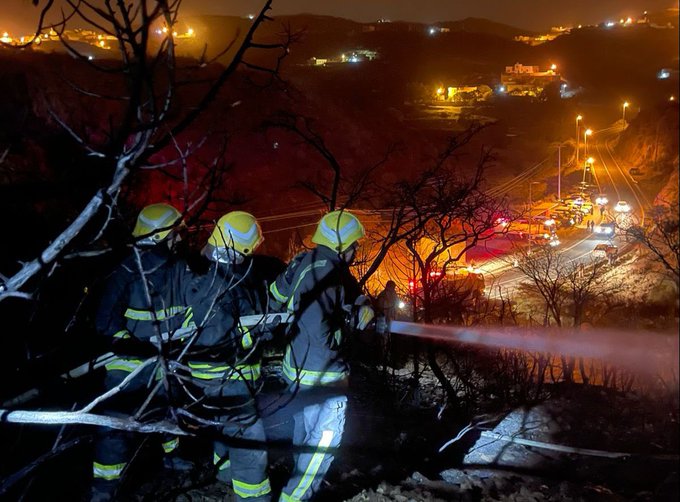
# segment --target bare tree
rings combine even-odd
[[[256,29],[267,20],[272,0],[266,0],[244,35],[237,35],[226,50],[235,49],[232,60],[211,77],[201,94],[186,108],[179,107],[177,100],[181,88],[202,80],[202,76],[189,77],[206,65],[206,60],[182,65],[176,56],[173,28],[180,12],[181,0],[138,0],[131,2],[107,0],[102,5],[88,0],[67,0],[58,22],[47,24],[46,19],[58,15],[53,1],[47,0],[41,8],[37,35],[47,28],[55,31],[68,51],[89,67],[101,73],[102,77],[120,83],[121,95],[109,96],[74,85],[77,91],[105,101],[112,100],[123,105],[102,141],[94,142],[56,114],[51,115],[90,156],[97,159],[110,173],[107,184],[100,187],[67,228],[57,235],[38,257],[23,264],[20,270],[11,276],[0,276],[0,299],[28,296],[22,289],[33,277],[53,266],[75,239],[102,210],[112,212],[124,183],[143,169],[159,169],[168,166],[153,157],[167,147],[177,148],[179,136],[188,129],[216,98],[220,90],[241,65],[260,68],[245,59],[246,51],[253,48],[278,50],[282,58],[287,51],[287,42],[276,44],[260,44],[253,40]],[[75,22],[84,23],[116,40],[116,58],[109,61],[95,61],[76,49],[64,33]],[[166,26],[165,34],[159,43],[154,43],[153,32],[157,26]],[[183,152],[172,162],[180,165],[193,150],[180,148]],[[102,228],[94,229],[93,236],[100,235]],[[185,201],[185,211],[191,207],[191,201]],[[101,227],[105,227],[110,220],[106,217]]]
[[[678,216],[677,204],[657,205],[653,207],[652,218],[653,224],[649,227],[645,228],[637,226],[631,226],[623,230],[625,236],[640,243],[651,252],[656,259],[661,263],[670,274],[676,285],[680,285],[680,220]]]
[[[50,242],[35,258],[23,263],[18,273],[0,275],[0,300],[11,298],[33,299],[42,283],[65,259],[85,256],[90,245],[97,244],[112,221],[118,217],[123,192],[151,170],[174,178],[182,187],[185,214],[199,212],[209,201],[208,192],[220,184],[226,167],[223,160],[225,141],[221,142],[214,158],[204,162],[196,159],[212,132],[204,126],[192,130],[216,101],[220,92],[242,67],[274,77],[290,40],[279,43],[259,43],[254,40],[256,30],[267,20],[272,0],[263,0],[261,8],[244,33],[239,33],[217,57],[230,51],[231,59],[223,66],[204,59],[178,58],[173,30],[181,10],[182,0],[106,0],[99,2],[88,0],[63,0],[64,10],[60,11],[52,0],[34,1],[40,8],[36,37],[48,30],[56,35],[67,50],[89,73],[90,79],[85,86],[62,75],[73,92],[95,103],[113,103],[111,117],[97,134],[91,134],[85,126],[71,122],[46,99],[51,117],[92,160],[91,168],[101,170],[101,182],[65,229],[57,235],[44,237]],[[202,323],[179,350],[169,342],[175,333],[162,333],[161,322],[155,324],[158,355],[146,360],[139,368],[156,367],[162,376],[160,381],[149,386],[147,394],[132,416],[121,418],[102,415],[92,410],[118,394],[137,373],[131,373],[125,382],[74,411],[1,410],[3,421],[17,423],[70,424],[90,424],[146,433],[168,432],[185,434],[177,423],[186,419],[208,427],[217,425],[184,409],[196,404],[190,401],[170,410],[169,420],[154,420],[154,399],[163,389],[168,390],[172,379],[181,387],[189,377],[186,363]],[[72,43],[68,32],[74,24],[87,26],[115,42],[110,60],[93,60]],[[275,52],[274,66],[266,67],[248,59],[245,53],[253,48]],[[138,275],[145,285],[147,303],[151,305],[146,273],[137,255]],[[77,374],[83,374],[102,364],[110,354],[106,354]],[[190,171],[197,163],[203,172],[198,182]],[[161,27],[163,35],[156,36]]]
[[[563,309],[566,298],[564,286],[567,280],[567,274],[565,266],[565,260],[561,253],[549,247],[543,247],[537,249],[519,250],[514,261],[519,270],[525,275],[544,301],[545,307],[544,326],[550,326],[550,317],[558,327],[563,325]]]

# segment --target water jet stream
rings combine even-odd
[[[672,369],[677,378],[679,349],[678,334],[662,334],[645,331],[629,332],[610,329],[597,329],[581,330],[540,328],[542,329],[463,327],[415,323],[402,321],[392,321],[390,325],[391,333],[437,342],[469,344],[494,349],[506,349],[602,360],[618,366],[644,373],[659,373],[665,370]]]

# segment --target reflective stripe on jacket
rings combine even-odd
[[[283,363],[283,373],[286,379],[304,386],[328,385],[345,380],[348,375],[348,367],[341,352],[343,331],[346,313],[343,307],[352,304],[360,292],[357,282],[351,275],[348,265],[332,250],[323,246],[319,246],[311,251],[297,256],[270,287],[270,293],[277,302],[285,304],[289,312],[293,313],[292,340],[287,348]]]
[[[191,375],[198,380],[237,380],[254,381],[260,378],[260,368],[261,348],[256,345],[256,335],[250,328],[241,326],[238,319],[242,316],[264,313],[267,297],[267,284],[256,279],[257,274],[253,271],[253,262],[249,259],[243,264],[238,265],[220,264],[213,264],[208,272],[194,280],[187,294],[187,301],[192,309],[192,319],[198,326],[199,333],[191,349],[196,351],[195,355],[188,356]]]
[[[189,305],[184,302],[184,290],[190,282],[191,276],[185,263],[177,259],[165,245],[158,245],[152,248],[140,250],[141,273],[135,253],[128,257],[111,275],[104,290],[96,317],[97,331],[102,335],[120,339],[134,337],[142,341],[151,339],[161,333],[171,334],[179,328],[193,327],[193,313]]]

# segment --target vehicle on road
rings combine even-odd
[[[618,247],[614,245],[605,243],[601,243],[597,244],[591,252],[591,254],[594,258],[601,259],[605,258],[609,260],[612,264],[618,254]]]
[[[540,234],[528,234],[528,237],[530,241],[534,243],[539,245],[543,245],[547,244],[550,240],[551,236],[547,233],[542,233]]]
[[[621,200],[619,201],[618,201],[614,208],[615,213],[616,212],[623,213],[627,213],[631,211],[631,206],[626,202],[628,201]]]
[[[572,210],[580,210],[581,205],[585,202],[585,199],[580,196],[575,198],[570,201],[570,206]]]
[[[580,206],[580,208],[579,208],[582,213],[587,215],[588,214],[592,213],[593,207],[592,203],[588,202],[583,202]]]
[[[614,236],[616,226],[614,222],[605,222],[595,226],[594,229],[594,233],[597,234],[606,236],[610,237]]]
[[[595,199],[595,203],[601,206],[607,205],[609,201],[606,195],[604,194],[598,194]]]

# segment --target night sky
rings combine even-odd
[[[588,24],[630,16],[637,17],[644,9],[652,12],[678,6],[678,0],[416,0],[274,0],[274,14],[296,14],[304,12],[342,17],[364,22],[373,21],[380,18],[426,22],[454,20],[470,17],[482,17],[531,30],[545,30],[553,25]],[[183,10],[187,14],[216,14],[245,15],[256,11],[262,2],[258,0],[184,0]],[[0,0],[0,30],[23,31],[28,29],[36,12],[29,0]]]

